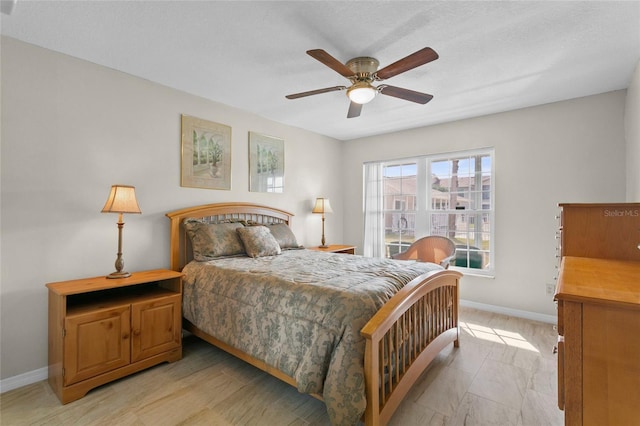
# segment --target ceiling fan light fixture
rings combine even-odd
[[[357,82],[347,89],[347,95],[351,101],[360,104],[365,104],[373,100],[377,92],[377,90],[367,82]]]

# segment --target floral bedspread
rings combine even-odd
[[[332,425],[353,425],[358,423],[366,407],[363,364],[365,342],[359,332],[377,310],[402,287],[420,274],[442,268],[436,264],[398,261],[341,254],[323,253],[310,250],[291,250],[276,256],[254,258],[244,257],[223,258],[206,262],[192,262],[185,267],[183,316],[205,332],[261,360],[294,378],[300,392],[322,394]]]

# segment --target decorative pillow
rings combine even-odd
[[[191,241],[194,259],[198,261],[207,261],[218,257],[240,255],[245,253],[244,247],[236,231],[239,228],[243,228],[242,223],[229,223],[211,224],[195,219],[186,219],[183,223],[185,229]]]
[[[268,227],[272,234],[275,238],[279,245],[282,250],[303,248],[298,243],[294,234],[288,225],[284,223],[279,223],[275,224],[269,224]]]
[[[247,255],[254,258],[264,256],[280,255],[281,249],[277,241],[268,228],[264,226],[250,226],[248,227],[237,228],[236,230],[244,246]]]

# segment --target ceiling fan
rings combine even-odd
[[[336,86],[288,95],[286,99],[295,99],[329,92],[345,90],[350,102],[347,118],[359,117],[362,109],[362,105],[369,102],[379,93],[421,104],[425,104],[432,99],[432,95],[398,87],[383,84],[376,86],[371,85],[375,81],[382,81],[437,59],[438,55],[433,49],[426,47],[378,70],[379,63],[377,59],[369,57],[360,57],[354,58],[343,64],[322,49],[308,50],[307,54],[350,80],[351,84],[349,87],[343,86]]]

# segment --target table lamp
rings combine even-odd
[[[324,229],[325,219],[325,213],[332,213],[333,211],[331,207],[330,202],[328,198],[317,198],[315,205],[311,213],[322,214],[322,236],[321,243],[320,247],[325,248],[329,246],[326,245]]]
[[[107,278],[125,278],[130,276],[131,274],[127,272],[123,272],[124,264],[122,256],[122,230],[124,226],[123,217],[123,213],[128,213],[141,214],[135,194],[135,187],[126,185],[113,185],[108,198],[102,210],[102,213],[119,213],[118,225],[118,247],[117,258],[115,262],[116,271],[108,275]]]

